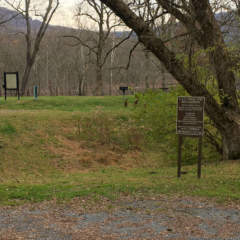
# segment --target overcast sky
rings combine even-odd
[[[75,5],[76,7],[77,0],[60,0],[60,6],[51,23],[52,24],[57,25],[61,25],[65,26],[74,27],[74,23],[75,25],[73,18]]]
[[[74,15],[77,4],[82,0],[59,0],[60,4],[52,19],[50,23],[52,25],[57,25],[71,27],[77,27],[76,21],[74,19]],[[34,5],[36,3],[40,4],[41,8],[45,10],[43,5],[41,5],[41,3],[45,3],[45,5],[47,4],[48,0],[32,0],[32,4]],[[12,10],[14,9],[8,4],[4,1],[2,1],[0,0],[0,6],[2,7],[6,7]],[[16,7],[18,7],[19,2],[21,2],[21,0],[9,0],[10,3],[14,3],[12,4]],[[35,16],[31,16],[32,18],[36,18]],[[38,18],[37,18],[37,19],[41,20]]]
[[[56,13],[55,13],[53,18],[50,24],[57,25],[61,25],[65,26],[74,27],[75,22],[74,22],[73,18],[74,14],[74,8],[75,10],[77,3],[81,0],[59,0],[60,2],[59,8],[58,8]],[[0,0],[0,7],[5,7],[10,9],[13,10],[13,8],[8,5],[5,1],[2,1]],[[13,3],[14,6],[17,7],[19,3],[22,0],[9,0],[10,3]],[[41,1],[46,3],[49,0],[32,0],[32,3],[36,2],[41,3]],[[34,16],[31,17],[35,18]]]

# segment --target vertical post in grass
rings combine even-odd
[[[181,173],[182,157],[182,144],[183,138],[180,134],[178,137],[178,170],[177,175],[179,179],[181,177]]]
[[[122,90],[123,96],[125,99],[125,94],[127,93],[125,93],[128,89],[128,87],[124,86],[120,86],[119,89],[121,92]]]
[[[37,100],[38,96],[38,86],[35,85],[34,88],[34,99]]]
[[[5,102],[7,99],[7,91],[5,85],[2,86],[4,86],[4,90]]]
[[[122,90],[124,102],[124,106],[127,107],[128,105],[128,99],[125,99],[125,95],[127,90],[128,90],[128,87],[122,86],[120,86],[119,89],[121,92]]]
[[[200,180],[201,176],[201,172],[202,160],[202,136],[199,137],[198,150],[198,177]]]

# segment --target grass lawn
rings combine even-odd
[[[147,145],[148,140],[143,133],[141,126],[137,125],[133,117],[135,113],[134,97],[129,96],[129,108],[123,107],[123,97],[40,97],[37,101],[30,98],[22,98],[19,102],[14,98],[8,98],[7,102],[0,100],[0,204],[21,204],[27,201],[34,202],[55,199],[60,201],[83,196],[90,196],[95,199],[102,195],[114,200],[122,195],[139,195],[172,194],[207,197],[213,197],[220,201],[234,200],[238,201],[240,197],[240,164],[236,162],[215,162],[208,163],[208,156],[204,156],[203,176],[201,180],[197,179],[196,164],[186,164],[183,170],[188,173],[180,179],[176,179],[176,158],[166,158],[158,144]],[[176,151],[177,147],[173,145],[168,147]]]
[[[113,111],[117,111],[121,109],[124,109],[123,98],[122,96],[117,96],[111,97],[113,96],[96,97],[80,96],[82,97],[76,96],[67,96],[69,97],[61,96],[56,97],[40,97],[36,100],[33,99],[33,97],[22,97],[20,101],[17,101],[16,98],[12,97],[7,98],[7,102],[5,102],[3,98],[0,98],[0,109],[15,110],[49,110],[68,111],[72,112],[73,111],[79,111],[83,112],[90,111],[96,109],[96,107],[100,107],[105,110]],[[129,101],[133,103],[133,96],[128,96]]]

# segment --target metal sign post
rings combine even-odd
[[[204,133],[204,110],[205,98],[203,97],[178,97],[177,121],[177,125],[176,129],[179,136],[178,155],[178,169],[177,174],[180,179],[181,175],[182,155],[182,151],[183,137],[197,137],[199,138],[198,149],[198,178],[201,178],[201,173],[202,151],[202,137]]]
[[[201,172],[202,158],[202,136],[199,137],[198,152],[198,178],[201,178]]]
[[[126,87],[120,86],[119,89],[120,90],[123,92],[123,96],[125,97],[125,91],[129,90],[128,89],[128,87]]]
[[[19,85],[19,76],[18,72],[4,72],[4,83],[3,87],[5,92],[5,102],[7,98],[7,91],[16,91],[17,97],[18,95],[18,100],[20,100]]]
[[[33,89],[33,91],[34,99],[37,100],[38,96],[38,86],[35,85]]]

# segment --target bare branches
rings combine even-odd
[[[57,0],[55,1],[55,5],[54,7],[54,2],[53,0],[49,0],[49,3],[46,10],[45,15],[44,13],[42,23],[38,32],[37,35],[36,39],[40,39],[39,44],[45,34],[46,31],[52,18],[56,11],[59,5],[59,0]]]
[[[129,39],[132,35],[133,31],[131,31],[128,35],[128,36],[124,38],[119,42],[116,44],[106,53],[102,63],[102,66],[105,64],[108,57],[111,53],[113,51]]]
[[[7,19],[3,20],[0,21],[0,25],[6,24],[6,23],[11,21],[18,16],[19,16],[19,13],[17,13],[13,15]]]
[[[68,45],[74,47],[80,45],[81,45],[89,49],[89,51],[95,53],[93,54],[97,54],[96,47],[96,46],[93,47],[88,44],[88,40],[82,40],[80,37],[72,35],[65,35],[62,37],[67,38],[71,38],[77,41],[77,43],[73,44],[69,44],[68,42]]]
[[[15,10],[20,15],[25,19],[26,25],[25,40],[26,38],[26,64],[24,73],[22,81],[22,85],[21,94],[23,95],[29,79],[30,73],[35,61],[37,55],[39,51],[41,42],[45,34],[51,20],[57,9],[59,5],[59,0],[46,0],[45,4],[40,8],[44,10],[38,10],[43,13],[39,14],[38,11],[34,5],[32,0],[26,0],[23,2],[20,0],[17,1],[13,0],[12,1],[8,0],[4,0],[6,4]],[[41,16],[42,20],[40,27],[37,31],[36,35],[33,36],[31,22],[32,12],[37,16]]]
[[[185,37],[191,34],[192,33],[186,32],[178,35],[176,35],[174,36],[165,40],[163,40],[163,43],[166,43],[180,38]]]
[[[136,42],[132,48],[131,49],[129,53],[128,62],[126,67],[124,68],[128,69],[130,66],[133,53],[137,47],[140,43],[141,42]]]

